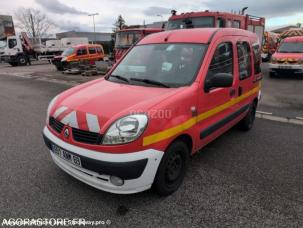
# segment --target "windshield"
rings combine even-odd
[[[186,28],[203,28],[214,27],[214,17],[196,17],[194,18],[185,18],[174,20],[170,20],[168,21],[167,30],[181,29]]]
[[[189,85],[194,81],[207,47],[207,45],[201,44],[172,44],[153,44],[137,46],[133,48],[116,68],[109,77],[108,80],[122,83],[137,84],[147,86],[156,86],[169,87],[179,87]]]
[[[139,40],[141,39],[141,33],[138,31],[129,31],[127,32],[118,32],[116,33],[116,37],[115,48],[128,48],[134,44]]]
[[[278,52],[281,53],[303,53],[303,42],[283,42],[279,48]]]
[[[6,41],[1,41],[0,39],[0,48],[5,48],[6,46]]]
[[[66,57],[72,54],[73,54],[75,49],[71,47],[67,48],[62,54],[62,56]]]

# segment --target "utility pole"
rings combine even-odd
[[[94,17],[97,15],[99,15],[99,13],[92,13],[94,14],[90,14],[87,16],[92,16],[93,20],[94,36],[94,42],[92,43],[96,43],[96,39],[95,26],[95,22]]]

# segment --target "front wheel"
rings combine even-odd
[[[239,129],[245,131],[249,131],[253,126],[255,119],[257,107],[257,103],[255,100],[250,106],[249,110],[246,116],[240,121],[238,125]]]
[[[27,65],[28,61],[26,57],[27,56],[19,56],[17,61],[19,66],[23,66]]]
[[[172,143],[166,151],[162,159],[157,172],[153,185],[154,190],[161,196],[166,196],[171,194],[177,190],[182,183],[186,172],[187,165],[189,154],[189,150],[187,145],[182,141],[176,141]]]

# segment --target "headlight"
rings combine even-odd
[[[271,63],[276,63],[277,61],[278,60],[274,57],[271,58]]]
[[[142,134],[145,129],[148,122],[148,117],[144,114],[138,114],[134,115],[130,115],[122,118],[113,123],[110,127],[105,134],[103,139],[102,144],[121,144],[131,142],[135,140]]]
[[[50,102],[48,106],[47,111],[46,121],[48,124],[50,112],[52,108],[58,97],[59,96],[55,96]]]

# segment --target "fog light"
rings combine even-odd
[[[118,186],[122,186],[124,184],[124,180],[118,177],[114,176],[110,176],[110,181],[113,185]]]

